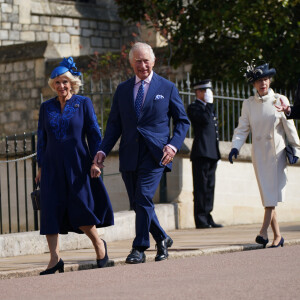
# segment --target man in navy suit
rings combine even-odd
[[[199,82],[194,87],[196,96],[196,100],[188,106],[187,112],[192,124],[194,131],[194,139],[190,158],[192,162],[193,181],[194,193],[194,217],[196,228],[202,229],[200,228],[222,227],[222,225],[215,223],[211,215],[213,209],[215,182],[215,174],[218,160],[220,159],[218,131],[218,126],[214,111],[212,85],[210,78]]]
[[[159,261],[167,259],[168,255],[168,249],[173,242],[160,225],[154,209],[153,198],[164,171],[171,171],[172,161],[176,153],[180,148],[184,140],[190,124],[177,89],[173,83],[156,74],[152,69],[155,63],[155,56],[151,47],[145,43],[135,43],[131,49],[129,55],[130,63],[135,73],[134,77],[120,84],[116,90],[107,125],[106,132],[99,151],[94,158],[94,163],[100,166],[121,135],[119,153],[120,171],[128,193],[130,204],[136,214],[136,236],[133,242],[132,249],[125,262],[135,264],[145,262],[146,257],[144,251],[150,246],[149,231],[157,243],[157,254],[154,260]],[[174,126],[172,138],[170,136],[170,121],[172,117]]]

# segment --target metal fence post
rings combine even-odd
[[[9,172],[9,165],[10,164],[6,163],[7,169],[7,187],[8,205],[8,210],[9,228],[9,233],[11,233],[11,214],[10,191],[10,186],[9,177],[10,179]],[[6,141],[6,158],[8,161],[9,157],[8,154],[9,152],[8,137],[7,135],[5,139]]]
[[[33,190],[35,189],[35,185],[36,169],[36,157],[32,157],[32,186]],[[33,132],[31,136],[31,145],[32,153],[34,153],[36,148],[35,143],[35,133]],[[38,212],[36,211],[34,211],[34,229],[37,230],[38,230]]]

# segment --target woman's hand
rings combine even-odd
[[[101,172],[100,168],[93,163],[91,167],[90,173],[92,178],[96,178],[100,177],[101,173]]]
[[[280,99],[281,105],[275,105],[276,108],[278,112],[283,112],[287,115],[289,115],[291,113],[291,109],[289,105],[285,104],[281,98]]]
[[[35,178],[35,182],[37,186],[40,182],[41,176],[41,168],[39,168],[38,171],[38,173],[36,177]]]
[[[236,157],[240,154],[239,153],[238,149],[234,148],[232,148],[229,154],[228,159],[231,164],[233,164],[233,156],[234,156],[236,160],[238,158]]]

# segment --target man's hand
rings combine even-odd
[[[208,90],[207,88],[204,96],[204,99],[206,103],[213,103],[213,94],[210,88],[208,88]]]
[[[100,151],[98,151],[94,158],[93,163],[99,168],[103,168],[104,166],[104,164],[103,164],[106,157],[104,153]]]
[[[163,148],[163,152],[164,152],[163,156],[161,160],[162,164],[165,165],[169,164],[173,159],[176,153],[175,152],[175,151],[168,146],[166,146]]]
[[[291,109],[289,105],[285,104],[281,98],[280,99],[281,105],[275,105],[276,108],[278,112],[283,112],[287,115],[289,115],[291,113]]]
[[[93,163],[91,167],[90,173],[92,178],[96,178],[100,177],[101,173],[101,172],[100,168]]]

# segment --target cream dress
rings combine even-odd
[[[289,144],[294,148],[296,156],[300,157],[300,151],[299,138],[293,120],[287,120],[285,114],[276,110],[274,104],[280,105],[280,97],[285,103],[289,103],[288,99],[284,96],[276,93],[270,88],[266,96],[260,97],[257,92],[252,96],[243,102],[242,111],[238,126],[235,130],[232,141],[232,148],[237,148],[239,151],[245,142],[251,129],[252,137],[252,160],[263,204],[264,207],[270,207],[277,206],[277,202],[284,202],[284,192],[287,180],[287,171],[286,167],[287,163],[285,151],[286,144]]]

